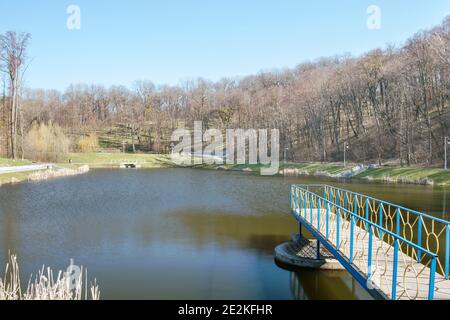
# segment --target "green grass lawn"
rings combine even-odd
[[[0,174],[0,185],[14,183],[28,180],[28,175],[32,173],[33,172],[21,172],[19,173],[12,173]]]
[[[28,165],[32,164],[32,161],[26,160],[14,160],[10,159],[0,158],[0,167],[6,167],[17,166]]]
[[[286,169],[287,170],[298,169],[299,174],[312,175],[320,173],[334,174],[338,174],[343,172],[349,169],[341,165],[332,164],[310,163],[294,163],[288,162],[285,167],[284,163],[280,163],[279,171]],[[261,168],[268,167],[267,165],[256,164],[252,165],[247,164],[239,165],[232,165],[226,164],[222,165],[212,164],[199,165],[200,168],[211,169],[218,169],[225,170],[238,171],[259,172]]]
[[[342,165],[331,164],[315,163],[289,163],[289,161],[286,165],[286,169],[297,169],[300,171],[310,174],[316,174],[321,172],[325,172],[329,174],[339,174],[346,171],[350,169],[350,167],[347,167],[347,168]],[[281,167],[285,167],[282,164]]]
[[[441,186],[450,186],[450,170],[439,169],[435,168],[413,167],[408,168],[392,167],[381,168],[369,169],[362,173],[355,176],[355,179],[364,179],[376,182],[395,182],[402,183],[425,184],[431,184]],[[352,166],[344,167],[343,165],[333,164],[311,163],[286,163],[286,170],[297,169],[300,175],[338,175],[350,169]],[[262,166],[258,165],[217,165],[204,165],[198,166],[199,168],[228,170],[235,171],[259,172]],[[284,164],[280,164],[280,170],[284,170]]]
[[[166,155],[155,154],[129,153],[71,153],[68,158],[72,160],[72,165],[88,165],[93,168],[117,168],[121,163],[128,162],[137,162],[144,168],[155,168],[168,167],[172,166],[170,161],[170,157]],[[63,166],[68,165],[65,162]]]
[[[369,179],[375,181],[384,181],[388,179],[395,181],[396,180],[401,180],[419,183],[427,179],[433,181],[433,185],[450,186],[450,170],[439,169],[435,168],[411,167],[407,168],[393,167],[388,167],[384,168],[378,168],[370,169],[356,176],[356,178],[362,178]]]

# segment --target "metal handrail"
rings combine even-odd
[[[438,255],[438,269],[440,273],[444,275],[446,279],[449,279],[450,271],[450,222],[424,213],[369,196],[356,192],[324,184],[306,185],[296,185],[300,187],[318,187],[323,188],[323,193],[331,197],[336,194],[344,194],[344,200],[347,199],[349,205],[351,205],[351,197],[361,198],[366,204],[365,214],[367,218],[369,213],[368,203],[373,201],[373,205],[381,207],[379,213],[375,212],[373,207],[371,213],[379,214],[381,221],[377,224],[383,227],[382,222],[386,223],[387,217],[393,219],[395,214],[397,230],[394,232],[400,235],[405,233],[405,228],[407,225],[416,238],[416,244],[420,246],[427,245],[427,249],[430,249],[429,242],[437,241],[435,253]],[[381,212],[387,208],[392,208],[395,212],[393,216],[386,212],[386,216]],[[417,252],[417,260],[420,261],[423,249]],[[409,215],[411,215],[414,221],[411,223]],[[441,250],[441,246],[440,242],[444,243]],[[416,228],[415,232],[412,227]],[[403,225],[402,229],[399,227]],[[407,221],[405,222],[405,216]],[[413,226],[417,223],[417,226]]]
[[[382,200],[366,195],[356,192],[349,190],[344,189],[328,185],[320,185],[324,187],[326,186],[337,190],[339,190],[345,192],[349,192],[355,195],[361,196],[369,199],[374,200],[387,205],[393,206],[400,209],[428,218],[440,222],[444,224],[450,225],[450,221],[447,221],[437,217],[412,209],[407,208],[400,205],[398,205]],[[313,185],[316,186],[320,186],[318,185]]]
[[[342,206],[333,202],[333,198],[328,199],[308,189],[312,187],[318,188],[333,187],[324,185],[315,184],[313,185],[293,185],[291,189],[291,210],[299,209],[298,216],[302,217],[302,208],[300,208],[300,196],[296,191],[300,191],[304,193],[305,199],[302,194],[301,204],[309,202],[311,213],[310,223],[314,228],[312,218],[312,197],[315,197],[317,202],[317,209],[320,210],[322,201],[327,210],[326,237],[329,241],[328,230],[328,217],[330,206],[336,208],[336,216],[339,218],[342,213],[346,214],[345,219],[350,218],[352,228],[350,232],[350,253],[349,262],[353,262],[354,237],[353,233],[355,220],[359,221],[366,226],[366,230],[369,234],[368,267],[368,280],[371,276],[372,260],[372,247],[374,230],[378,230],[378,234],[386,234],[392,237],[394,250],[394,262],[392,280],[392,290],[391,295],[393,299],[396,299],[397,285],[398,253],[401,248],[401,242],[430,258],[430,272],[428,294],[428,299],[432,300],[434,297],[434,292],[436,268],[436,262],[439,258],[438,254],[433,252],[421,245],[415,243],[402,236],[398,231],[394,232],[371,220],[363,217],[357,213],[353,212]],[[340,250],[339,220],[337,220],[336,239],[336,249]],[[308,207],[305,207],[304,218],[307,222],[308,220],[306,217]],[[319,213],[317,223],[320,233],[320,215]],[[338,189],[341,191],[346,191],[348,190]],[[357,194],[363,197],[368,196]],[[298,204],[298,209],[294,206]],[[391,205],[396,208],[399,206]],[[384,242],[383,239],[377,238]],[[308,199],[305,198],[309,195]]]
[[[320,196],[315,193],[308,190],[304,190],[313,195],[337,208],[364,222],[365,223],[370,225],[391,236],[395,239],[400,240],[405,243],[418,250],[432,257],[438,258],[440,256],[435,253],[430,251],[426,248],[418,245],[391,231],[383,227],[378,225],[372,221],[368,220],[341,206],[336,204],[329,200]],[[295,187],[299,187],[301,185],[295,185]],[[310,186],[316,186],[314,185],[307,185]]]

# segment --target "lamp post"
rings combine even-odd
[[[344,142],[344,167],[346,167],[346,152],[349,147],[347,143],[348,142]]]
[[[445,156],[444,163],[444,169],[447,170],[448,168],[447,151],[447,147],[449,143],[450,145],[450,138],[447,136],[445,136],[444,139],[444,158]]]
[[[287,151],[290,149],[287,147],[286,147],[284,149],[284,173],[286,173],[287,155]]]

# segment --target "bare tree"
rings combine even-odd
[[[0,37],[0,47],[1,53],[0,58],[2,62],[2,71],[7,72],[9,83],[9,95],[10,99],[9,108],[10,118],[9,122],[10,132],[9,142],[10,156],[15,159],[17,158],[17,131],[20,116],[20,96],[23,74],[25,68],[26,56],[26,50],[31,36],[27,33],[18,34],[10,31]]]

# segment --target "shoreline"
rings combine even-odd
[[[21,183],[26,182],[36,182],[77,175],[84,174],[90,171],[89,165],[84,165],[79,167],[74,168],[70,168],[57,166],[56,169],[39,170],[19,172],[0,174],[0,187],[3,185],[12,185]]]
[[[356,181],[368,183],[385,184],[410,185],[435,186],[438,187],[450,187],[450,177],[440,181],[436,182],[429,177],[426,172],[432,170],[427,168],[419,168],[424,171],[424,176],[415,178],[410,176],[409,171],[417,171],[418,167],[412,168],[399,168],[395,167],[387,169],[385,168],[380,168],[368,169],[361,173],[350,176],[346,176],[342,174],[331,173],[325,170],[309,171],[286,167],[286,173],[284,173],[284,169],[279,170],[278,174],[273,175],[279,177],[291,177],[328,178],[338,180]],[[258,174],[259,170],[246,166],[242,168],[234,166],[228,167],[224,167],[224,165],[210,166],[200,165],[198,166],[186,166],[182,168],[188,168],[212,170],[237,172],[241,172],[254,174]],[[395,172],[400,169],[404,171],[403,175]],[[380,171],[389,172],[387,175],[379,174]],[[326,168],[328,164],[323,164],[321,168]],[[318,164],[311,164],[311,166],[315,166]]]
[[[350,164],[346,167],[339,163],[299,163],[287,162],[286,164],[281,163],[278,172],[278,176],[296,176],[345,179],[368,182],[394,184],[402,184],[423,185],[445,187],[450,187],[450,170],[446,170],[437,168],[418,167],[376,166],[363,166],[356,164]],[[130,161],[139,163],[143,169],[154,168],[188,168],[244,172],[258,174],[262,165],[210,165],[206,164],[181,166],[172,163],[169,155],[157,154],[134,154],[112,153],[100,153],[74,154],[70,155],[73,160],[73,164],[81,165],[86,164],[93,168],[118,168],[121,162]],[[286,175],[280,174],[286,168]]]
[[[13,184],[25,181],[38,181],[85,173],[92,169],[119,169],[121,163],[128,162],[137,163],[141,169],[184,168],[241,172],[253,174],[259,174],[262,165],[250,165],[206,164],[181,166],[172,163],[169,155],[155,154],[134,154],[112,153],[73,153],[69,155],[71,162],[55,164],[58,170],[37,171],[0,174],[0,186],[6,184]],[[339,180],[358,181],[370,183],[422,185],[444,187],[450,187],[450,170],[422,167],[366,166],[351,164],[346,167],[338,163],[297,163],[290,162],[281,164],[276,176],[329,178]]]

